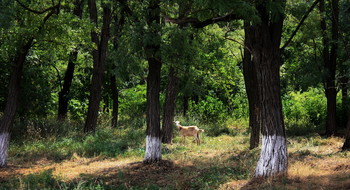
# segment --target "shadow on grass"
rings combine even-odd
[[[79,178],[74,180],[94,181],[98,178],[104,184],[117,189],[120,188],[131,189],[211,189],[215,189],[219,188],[221,184],[224,184],[231,180],[249,179],[253,165],[246,163],[242,164],[242,162],[251,161],[247,159],[239,160],[249,156],[246,150],[234,156],[231,156],[224,160],[225,164],[215,163],[212,161],[201,161],[198,159],[194,159],[191,164],[179,162],[175,162],[168,160],[163,160],[159,162],[151,164],[146,164],[139,162],[131,163],[125,166],[101,169],[93,174],[83,175]],[[221,154],[211,160],[220,160]]]
[[[262,189],[260,190],[267,189],[289,189],[312,190],[320,190],[318,189],[327,190],[335,190],[333,189],[342,190],[346,190],[350,189],[350,172],[342,173],[332,175],[322,175],[318,176],[312,175],[305,178],[297,177],[281,177],[261,179],[253,179],[241,187],[235,187],[231,186],[226,189],[235,189],[239,188],[242,190],[251,190]]]

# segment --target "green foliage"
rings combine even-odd
[[[120,94],[121,98],[120,99],[120,111],[124,114],[122,115],[128,118],[136,118],[141,117],[144,115],[146,108],[146,85],[138,85],[134,87],[122,90]]]
[[[208,95],[202,100],[195,104],[192,100],[190,104],[189,115],[190,115],[194,117],[202,118],[205,122],[209,122],[222,121],[225,117],[227,113],[227,111],[222,101],[215,97]]]
[[[323,91],[315,88],[311,88],[307,91],[303,92],[289,92],[283,99],[283,109],[285,116],[285,121],[288,135],[305,135],[306,133],[313,132],[317,129],[318,131],[322,125],[326,116],[326,99],[324,95]]]

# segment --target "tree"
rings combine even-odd
[[[68,110],[69,94],[74,74],[75,66],[75,62],[77,61],[78,51],[75,49],[70,53],[67,68],[65,73],[63,86],[60,92],[59,92],[58,113],[58,119],[62,120],[66,119]],[[76,0],[74,3],[74,7],[73,14],[81,19],[82,15],[83,8],[83,4],[84,0]]]
[[[260,157],[254,175],[256,177],[266,177],[279,174],[283,174],[287,172],[288,161],[286,139],[282,110],[280,86],[280,68],[281,62],[280,45],[281,41],[284,16],[285,1],[273,1],[268,3],[264,2],[256,3],[255,6],[261,21],[254,23],[246,29],[247,38],[248,38],[247,48],[250,49],[253,57],[252,61],[256,66],[256,76],[258,84],[258,92],[260,92],[260,100],[262,104],[260,118],[262,129],[262,145]],[[271,4],[275,9],[270,9]]]
[[[342,150],[350,150],[350,119],[348,119],[347,124],[347,128],[345,134],[345,141],[342,147]],[[348,118],[350,118],[350,111],[349,110],[348,115],[349,113]]]
[[[34,39],[35,34],[31,34],[34,36],[25,37],[20,40],[21,42],[17,50],[13,63],[11,75],[9,80],[8,93],[5,107],[4,114],[1,119],[0,128],[0,167],[6,166],[7,162],[7,155],[9,143],[9,136],[10,138],[9,131],[13,124],[15,117],[16,112],[18,105],[18,99],[20,92],[20,86],[22,77],[23,69],[24,64],[29,51],[32,46]],[[42,11],[39,11],[31,9],[26,6],[19,1],[17,2],[20,6],[28,11],[32,12],[36,14],[42,14],[47,13],[42,22],[39,26],[38,31],[42,30],[45,23],[53,14],[58,13],[59,8],[60,4],[53,6]]]
[[[174,67],[170,67],[169,75],[168,79],[168,83],[166,91],[166,96],[164,110],[162,128],[162,142],[165,143],[170,144],[172,143],[173,135],[173,125],[175,113],[176,99],[176,97],[178,93],[179,83],[179,78],[175,75],[177,75]]]
[[[110,79],[110,85],[112,96],[112,104],[113,109],[112,114],[112,127],[117,127],[118,120],[119,98],[119,92],[116,75],[114,71],[116,69],[116,65],[112,63],[111,62],[111,67],[109,71],[110,72],[110,76],[109,81]],[[127,10],[130,10],[126,4],[123,3],[126,3],[122,1],[122,8],[119,14],[119,16],[117,13],[114,17],[114,26],[113,30],[114,34],[113,41],[112,39],[114,51],[118,51],[120,40],[125,22],[125,15],[127,15],[129,11]]]
[[[327,76],[325,80],[325,92],[327,100],[327,114],[326,131],[326,135],[329,136],[333,135],[336,131],[337,127],[336,118],[336,94],[337,94],[335,81],[336,79],[336,72],[338,41],[338,35],[339,31],[338,27],[339,13],[339,4],[338,0],[332,0],[331,4],[332,16],[331,20],[332,24],[332,31],[331,44],[328,37],[327,30],[326,16],[325,9],[325,4],[324,0],[321,0],[320,3],[319,8],[321,15],[321,26],[323,46],[323,53],[322,53],[324,65],[327,71]],[[331,47],[329,52],[329,46]]]
[[[91,37],[92,41],[96,47],[92,52],[93,60],[93,73],[91,83],[91,87],[89,101],[89,105],[86,119],[84,128],[84,132],[95,132],[97,123],[98,114],[100,103],[102,91],[102,86],[105,68],[105,63],[106,57],[109,38],[111,18],[111,10],[106,3],[103,7],[103,21],[100,38],[95,30],[91,30]],[[90,14],[90,18],[97,28],[98,25],[98,20],[97,9],[95,0],[89,0],[88,3]]]
[[[246,89],[247,93],[249,108],[249,126],[251,130],[250,139],[250,149],[253,149],[259,146],[261,125],[260,124],[259,114],[261,109],[261,106],[259,98],[258,86],[256,66],[252,60],[250,51],[247,47],[251,42],[248,41],[253,39],[250,35],[248,28],[250,27],[250,23],[246,21],[244,24],[245,36],[245,43],[243,59],[243,72],[245,84]]]
[[[12,71],[8,88],[8,94],[5,108],[3,117],[1,118],[0,133],[0,167],[6,166],[7,162],[7,155],[9,143],[9,130],[13,124],[15,117],[16,111],[18,104],[18,99],[20,91],[20,86],[22,75],[24,62],[33,42],[33,37],[26,42],[26,43],[22,44],[19,48],[14,62],[12,67]]]
[[[143,162],[146,163],[152,163],[161,160],[161,145],[160,118],[160,104],[159,100],[160,86],[160,78],[162,62],[161,60],[160,49],[161,36],[160,35],[160,11],[159,0],[150,0],[148,7],[148,13],[146,17],[146,20],[148,28],[145,38],[146,39],[144,47],[146,58],[148,62],[147,90],[147,105],[146,118],[147,122],[146,139],[146,149],[145,156]]]
[[[180,58],[187,57],[184,52],[180,50],[186,49],[186,45],[188,46],[185,39],[182,38],[182,40],[178,39],[179,36],[183,37],[183,36],[175,34],[177,32],[181,33],[183,28],[186,25],[179,25],[179,30],[174,29],[174,35],[171,35],[173,39],[175,38],[176,42],[180,43],[181,47],[175,47],[174,49],[175,44],[173,43],[170,44],[171,47],[166,51],[168,60],[170,65],[168,79],[168,83],[166,89],[166,94],[164,106],[161,136],[163,143],[171,144],[173,137],[173,131],[175,112],[176,104],[176,100],[178,95],[179,89],[179,78],[177,73],[179,65],[183,63],[183,59]],[[179,2],[179,18],[184,18],[189,13],[187,9],[191,8],[190,7],[190,2]],[[172,51],[171,50],[175,51],[174,54],[168,53]],[[169,41],[174,42],[174,40]],[[186,60],[189,61],[191,60]]]

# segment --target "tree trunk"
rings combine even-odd
[[[69,93],[73,78],[75,66],[75,61],[77,60],[77,56],[78,52],[76,51],[75,51],[70,54],[67,69],[65,74],[63,87],[59,93],[59,98],[58,115],[58,119],[61,120],[65,120],[67,117],[68,107],[69,97]]]
[[[91,32],[92,41],[96,44],[97,48],[92,52],[93,58],[93,72],[91,86],[88,111],[84,129],[84,132],[95,132],[97,123],[98,114],[100,103],[102,91],[103,78],[105,69],[105,62],[107,51],[109,37],[111,18],[111,11],[109,7],[103,7],[103,22],[101,34],[101,40],[99,41],[98,34],[94,31]],[[90,19],[97,25],[97,13],[96,4],[95,0],[89,0]]]
[[[13,66],[11,75],[8,88],[8,92],[6,104],[3,116],[1,120],[0,127],[0,167],[6,166],[7,162],[7,157],[9,142],[9,136],[10,138],[9,130],[13,124],[15,117],[16,111],[18,104],[18,99],[20,91],[20,85],[22,77],[23,70],[23,66],[27,55],[32,45],[33,39],[31,39],[19,49],[18,49],[15,61]]]
[[[284,21],[283,13],[277,14],[272,17],[265,4],[257,4],[257,10],[260,15],[261,21],[260,23],[252,26],[247,29],[251,35],[246,36],[249,38],[247,46],[250,49],[253,56],[253,62],[256,66],[256,75],[260,99],[262,106],[260,112],[260,120],[262,128],[262,145],[260,157],[254,175],[256,177],[265,177],[283,174],[286,174],[288,166],[288,161],[286,139],[283,117],[282,108],[280,86],[280,67],[281,63],[280,52],[280,45],[282,33],[283,19]]]
[[[348,105],[349,104],[348,97],[348,86],[347,88],[348,82],[348,78],[345,73],[345,71],[343,68],[342,71],[343,73],[341,79],[341,83],[340,87],[342,92],[342,118],[343,122],[342,127],[345,128],[347,127],[348,115],[349,108]]]
[[[113,109],[112,114],[112,128],[116,128],[118,124],[118,117],[119,111],[118,113],[119,105],[119,91],[118,86],[116,82],[117,78],[113,71],[114,71],[116,67],[112,62],[111,68],[112,72],[110,75],[110,80],[112,96],[112,104]],[[126,6],[122,6],[124,7],[120,14],[121,16],[119,20],[117,16],[114,16],[115,26],[115,30],[113,31],[115,36],[113,40],[114,50],[118,52],[119,44],[119,40],[122,34],[123,27],[124,27],[126,11]]]
[[[350,119],[348,119],[347,122],[347,127],[345,135],[345,141],[342,147],[342,150],[350,150]],[[348,118],[350,118],[350,110],[348,113]]]
[[[258,68],[257,77],[259,86],[259,90],[262,102],[261,116],[260,120],[262,128],[262,143],[261,154],[255,172],[255,177],[266,177],[279,174],[283,174],[287,172],[288,161],[287,152],[286,138],[283,118],[280,88],[280,58],[279,49],[275,48],[266,48],[272,46],[263,46],[262,50],[254,53],[254,58],[253,62],[256,62]]]
[[[323,46],[323,61],[327,72],[327,76],[325,80],[325,93],[327,101],[327,114],[326,131],[325,135],[329,136],[333,135],[336,131],[337,127],[336,118],[336,93],[337,95],[335,82],[336,66],[337,43],[338,37],[338,13],[339,15],[338,6],[338,0],[332,0],[332,38],[331,51],[329,54],[329,45],[330,43],[327,34],[327,28],[325,16],[321,17],[321,26]],[[324,0],[321,0],[319,7],[321,14],[325,14],[325,5]]]
[[[69,93],[73,78],[74,75],[75,63],[77,61],[77,57],[78,53],[77,50],[73,50],[70,54],[67,69],[65,73],[64,82],[63,86],[60,92],[59,93],[58,114],[58,119],[60,120],[64,120],[67,118],[68,108],[69,97]],[[81,18],[83,9],[82,4],[83,6],[83,0],[76,0],[74,4],[75,8],[74,6],[73,14]]]
[[[247,48],[248,44],[249,44],[248,40],[252,38],[251,34],[245,29],[245,44],[243,62],[243,73],[248,100],[249,108],[249,126],[251,130],[250,139],[250,149],[253,149],[259,146],[260,136],[260,129],[259,110],[261,110],[261,106],[259,98],[258,86],[256,75],[257,74],[256,67],[252,61],[251,58],[251,54]],[[247,28],[249,27],[249,23],[247,22],[246,21],[244,27]]]
[[[156,162],[161,160],[161,156],[160,121],[160,104],[159,100],[160,86],[160,75],[162,63],[160,53],[160,42],[161,38],[160,33],[160,13],[159,0],[151,0],[149,4],[148,10],[148,14],[146,20],[149,28],[147,33],[148,37],[152,39],[146,44],[144,48],[149,67],[148,71],[147,84],[147,109],[146,118],[147,122],[146,141],[146,150],[144,159],[144,163],[151,163]]]
[[[173,135],[173,124],[175,113],[176,99],[178,92],[179,83],[179,79],[176,75],[176,73],[174,67],[171,67],[169,73],[169,80],[167,88],[165,103],[162,127],[162,142],[165,143],[170,144],[172,143]]]
[[[183,97],[183,117],[186,117],[187,116],[187,112],[189,107],[189,102],[188,104],[189,98],[188,96],[184,94]]]
[[[119,100],[119,91],[116,82],[116,76],[114,75],[113,74],[110,78],[111,85],[112,97],[113,106],[112,117],[112,127],[115,128],[117,127],[118,123],[118,118]]]

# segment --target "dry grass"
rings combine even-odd
[[[311,137],[301,137],[288,139],[289,149],[289,165],[288,176],[261,180],[251,180],[251,176],[259,154],[259,150],[248,151],[248,136],[240,134],[236,136],[204,137],[202,145],[198,146],[192,142],[185,145],[179,144],[180,138],[176,138],[173,145],[164,145],[163,161],[156,164],[146,165],[142,164],[142,157],[138,156],[109,158],[110,157],[101,157],[85,158],[74,155],[70,158],[58,163],[43,159],[34,163],[21,164],[11,163],[9,168],[0,169],[0,181],[5,181],[10,178],[41,172],[52,169],[53,175],[65,183],[78,182],[84,180],[101,183],[107,187],[141,188],[190,189],[350,189],[350,162],[349,153],[339,151],[344,139],[334,137],[326,139],[317,136]]]

